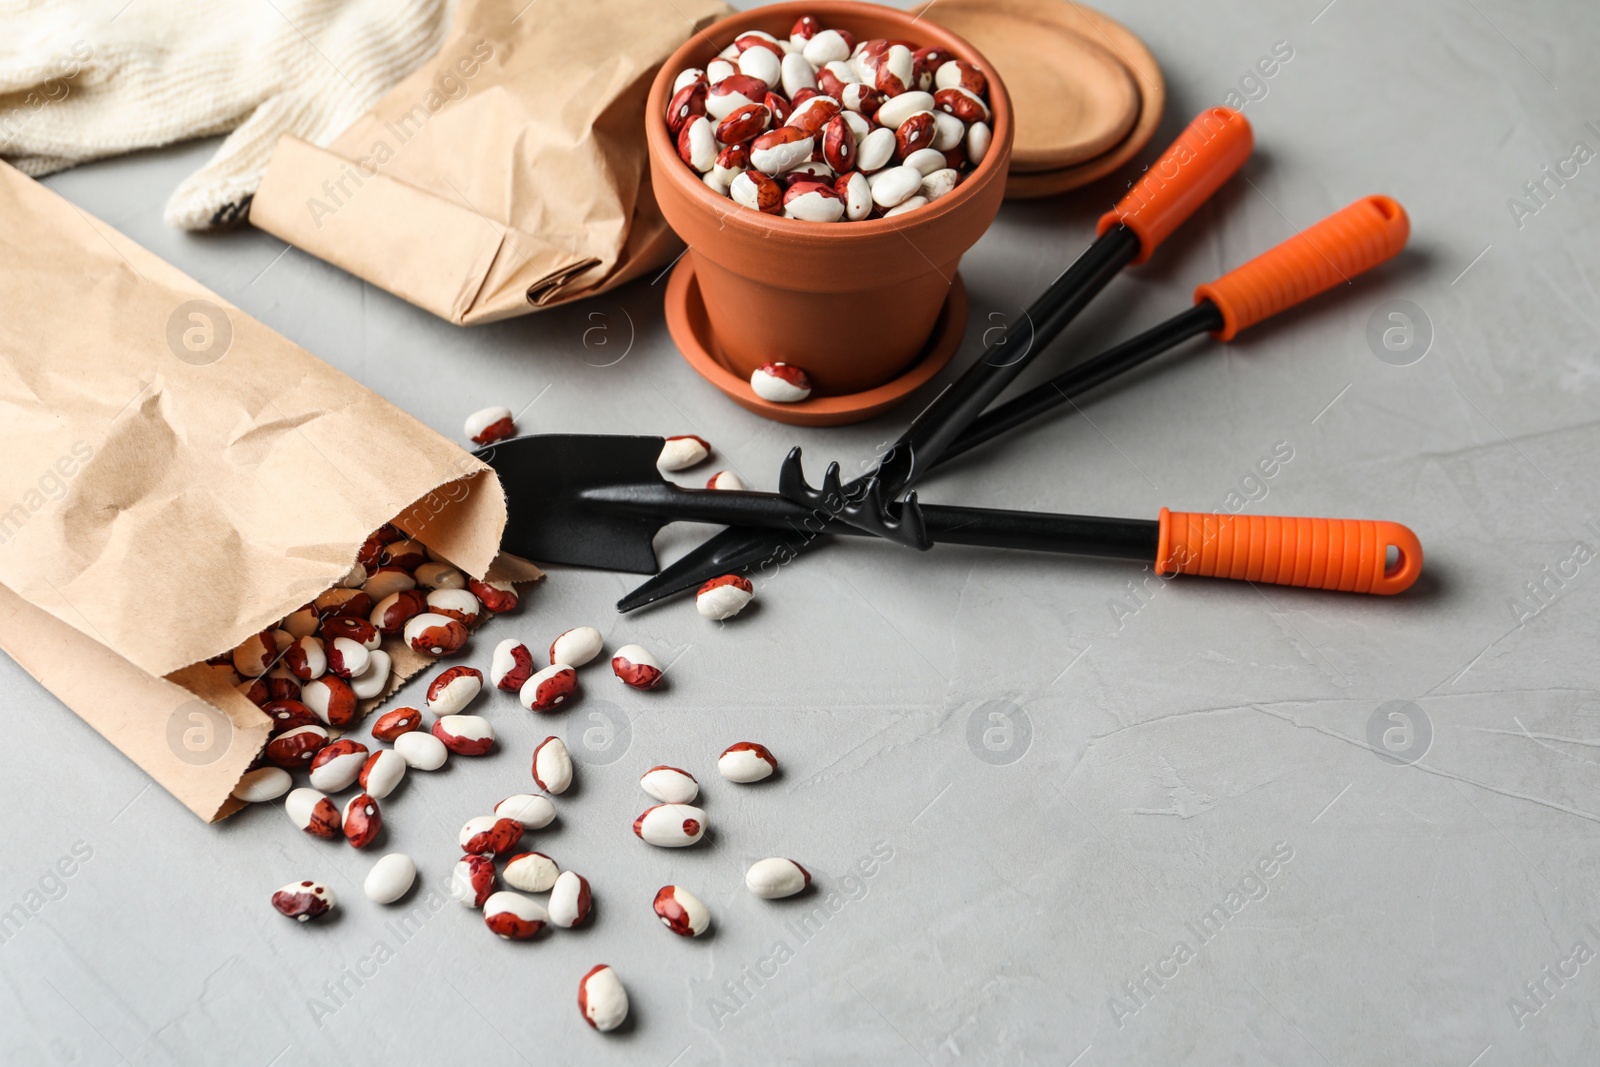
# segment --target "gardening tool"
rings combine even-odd
[[[1373,196],[1359,200],[1211,283],[1196,288],[1194,306],[1147,331],[1077,365],[978,417],[941,455],[941,464],[1063,404],[1206,331],[1220,340],[1230,340],[1241,331],[1392,258],[1403,247],[1409,234],[1409,221],[1402,207],[1389,197]],[[743,569],[783,555],[792,556],[815,543],[815,537],[780,539],[763,530],[728,529],[710,539],[634,590],[617,604],[620,611],[630,611],[679,592],[695,589],[709,578]],[[844,524],[830,524],[825,532],[838,533]]]
[[[964,374],[923,410],[869,474],[842,486],[837,463],[829,465],[820,490],[805,480],[799,447],[790,452],[780,471],[779,492],[793,502],[827,514],[864,531],[923,550],[931,545],[914,492],[895,504],[966,428],[1030,362],[1039,347],[1053,339],[1127,264],[1145,262],[1156,248],[1241,166],[1252,150],[1252,131],[1242,114],[1218,106],[1199,114],[1118,204],[1099,220],[1096,240],[1025,313],[1027,339],[1013,323]]]
[[[1220,516],[1162,511],[1158,520],[1134,520],[926,504],[921,511],[929,538],[941,543],[1152,561],[1158,574],[1186,573],[1368,593],[1391,594],[1410,586],[1421,569],[1421,551],[1414,533],[1399,524],[1358,520]],[[510,552],[546,563],[563,563],[645,573],[657,569],[653,540],[660,527],[673,521],[700,521],[814,534],[823,530],[869,536],[771,493],[685,489],[667,481],[654,466],[665,440],[659,437],[587,435],[534,435],[501,442],[475,453],[496,470],[507,493],[508,517],[502,544]]]

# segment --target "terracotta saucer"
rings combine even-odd
[[[1016,123],[1010,171],[1036,172],[1056,170],[1095,159],[1121,142],[1133,127],[1140,110],[1140,91],[1133,77],[1117,56],[1096,40],[1021,10],[986,7],[979,13],[968,7],[946,12],[941,5],[933,10],[942,25],[964,36],[982,35],[978,46],[1000,74],[1013,101]]]
[[[1096,157],[1056,169],[1036,170],[1012,167],[1006,186],[1007,199],[1028,199],[1059,194],[1086,185],[1120,168],[1145,147],[1161,122],[1166,100],[1165,84],[1158,62],[1139,38],[1115,19],[1070,0],[937,0],[921,9],[928,19],[963,36],[992,59],[1012,95],[1018,130],[1012,159],[1026,154],[1025,134],[1031,127],[1030,112],[1036,110],[1017,88],[1017,78],[997,55],[1031,58],[1028,68],[1058,64],[1054,50],[1063,32],[1085,39],[1115,57],[1138,88],[1138,111],[1130,130]],[[1039,34],[1036,28],[1026,40],[1017,40],[1017,33],[1028,34],[1030,25],[1044,24],[1056,28],[1056,34]]]
[[[968,312],[967,293],[958,273],[923,353],[907,372],[881,387],[848,395],[816,396],[800,403],[786,404],[764,400],[754,393],[747,380],[730,371],[718,358],[694,271],[694,256],[684,256],[673,269],[664,298],[667,327],[682,356],[696,372],[738,404],[755,413],[788,424],[806,426],[836,426],[863,421],[896,406],[946,367],[963,339]]]

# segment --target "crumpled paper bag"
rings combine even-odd
[[[8,165],[0,166],[0,356],[0,647],[197,814],[211,821],[236,809],[228,794],[268,739],[269,718],[201,662],[265,628],[339,581],[368,534],[390,519],[470,574],[484,575],[495,560],[507,512],[495,473],[460,448]],[[429,661],[405,649],[395,660],[389,691]],[[531,565],[503,556],[497,574],[518,581],[539,576]]]
[[[664,264],[679,247],[650,193],[643,112],[650,84],[661,63],[689,36],[732,10],[719,0],[462,0],[454,28],[439,52],[324,150],[289,136],[282,138],[250,208],[251,223],[453,323],[469,325],[500,320],[603,292]]]

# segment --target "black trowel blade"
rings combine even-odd
[[[593,489],[640,485],[659,486],[664,482],[655,465],[665,441],[662,437],[554,434],[521,437],[487,446],[474,454],[496,470],[507,497],[507,523],[501,544],[506,550],[535,562],[585,566],[650,575],[660,569],[652,542],[662,523],[659,518],[635,516],[584,504],[582,494]]]

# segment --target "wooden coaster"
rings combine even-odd
[[[1070,0],[935,0],[921,9],[929,20],[944,25],[968,39],[993,62],[1012,95],[1017,121],[1017,149],[1021,147],[1029,110],[997,54],[1028,56],[1028,67],[1057,63],[1047,45],[1060,39],[1057,35],[1045,35],[1031,55],[1026,50],[1033,42],[1026,38],[1014,44],[990,40],[985,28],[1003,14],[1010,17],[998,21],[1026,34],[1030,23],[1042,23],[1088,41],[1115,57],[1137,88],[1137,114],[1131,126],[1120,139],[1097,156],[1072,165],[1048,170],[1029,170],[1016,166],[1017,150],[1006,188],[1007,198],[1026,199],[1060,194],[1102,178],[1131,160],[1147,144],[1161,122],[1166,100],[1165,84],[1158,62],[1139,38],[1115,19]]]

